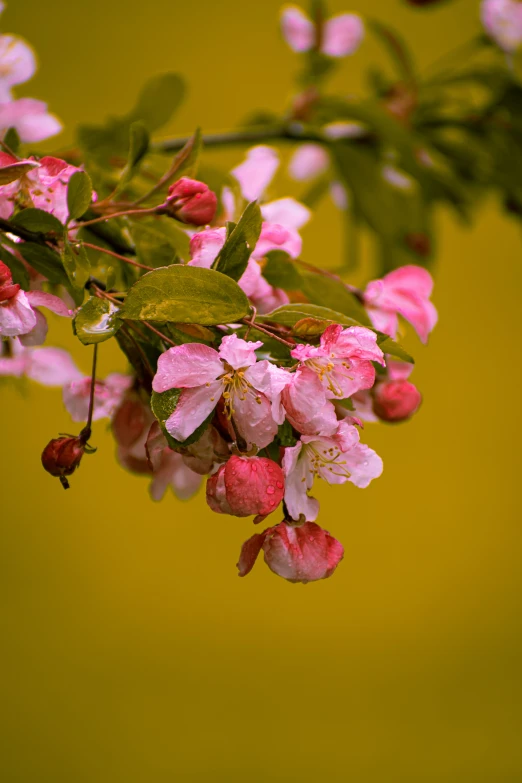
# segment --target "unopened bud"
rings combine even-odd
[[[11,271],[7,265],[0,261],[0,302],[5,301],[14,297],[20,289],[19,285],[13,283]]]
[[[87,446],[81,437],[77,436],[63,436],[58,438],[51,440],[44,450],[41,458],[44,469],[53,476],[58,477],[65,489],[69,488],[69,483],[66,477],[72,474],[79,465]]]
[[[158,214],[168,214],[185,223],[198,226],[209,224],[214,217],[217,207],[217,197],[205,183],[185,177],[182,178],[170,186],[165,204],[157,208]]]
[[[395,381],[388,381],[377,384],[374,391],[373,406],[374,413],[382,420],[388,422],[398,422],[403,421],[411,417],[417,410],[422,402],[422,398],[421,394],[414,384],[405,380],[397,380]]]
[[[206,494],[207,502],[213,511],[243,517],[254,515],[263,518],[275,510],[283,498],[284,492],[284,475],[279,465],[272,460],[266,458],[238,456],[234,455],[208,479]]]

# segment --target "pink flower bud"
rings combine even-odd
[[[377,384],[374,391],[373,409],[378,418],[384,421],[391,422],[399,422],[410,418],[416,411],[419,407],[422,401],[421,394],[414,384],[406,380],[396,380]]]
[[[41,459],[44,469],[53,476],[59,477],[61,482],[65,489],[69,488],[69,483],[65,477],[71,475],[79,465],[85,451],[85,442],[81,437],[71,436],[64,436],[51,440],[44,450]]]
[[[241,517],[253,515],[263,518],[272,512],[280,503],[284,494],[284,475],[281,468],[273,461],[267,458],[238,456],[234,455],[208,479],[206,493],[207,501],[212,510],[218,513],[225,513]]]
[[[260,550],[263,549],[265,562],[274,573],[294,583],[299,582],[305,583],[330,577],[343,557],[344,551],[342,544],[315,523],[310,522],[297,526],[281,522],[280,524],[252,537],[243,545],[238,565],[239,576],[246,576],[254,565]]]
[[[13,283],[11,270],[4,263],[0,261],[0,302],[9,300],[17,294],[20,289],[19,285]]]
[[[209,224],[214,217],[217,207],[217,198],[214,192],[204,183],[185,177],[183,177],[169,188],[167,200],[165,204],[158,208],[160,212],[167,213],[183,222],[197,226]]]

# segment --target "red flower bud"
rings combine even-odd
[[[330,577],[343,557],[344,551],[341,543],[312,521],[299,526],[291,525],[283,522],[278,525],[253,536],[243,545],[238,565],[239,576],[246,576],[254,565],[260,550],[263,549],[265,562],[273,572],[291,582],[300,582],[305,583]]]
[[[280,503],[284,494],[284,475],[279,465],[270,459],[257,457],[246,457],[234,455],[208,479],[206,492],[207,502],[211,509],[218,513],[225,513],[241,517],[253,515],[263,518],[272,512]]]
[[[373,409],[375,413],[381,420],[389,422],[399,422],[410,418],[416,411],[419,407],[422,401],[421,394],[414,384],[405,380],[395,380],[377,384],[374,391],[373,404]]]
[[[204,183],[186,177],[182,178],[170,186],[165,204],[158,208],[158,212],[169,214],[182,222],[198,226],[210,223],[214,217],[217,207],[217,198],[214,192]]]
[[[10,299],[16,295],[20,289],[19,285],[13,283],[11,270],[4,263],[0,261],[0,302]]]
[[[71,475],[79,465],[84,453],[86,449],[86,445],[81,437],[73,436],[63,436],[56,439],[51,440],[44,450],[41,457],[43,468],[53,476],[59,477],[61,482],[65,489],[69,488],[69,483],[65,477]]]

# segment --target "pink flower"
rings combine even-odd
[[[248,342],[233,335],[223,338],[218,352],[207,345],[193,343],[171,348],[159,357],[157,372],[153,380],[153,390],[160,393],[175,388],[182,389],[176,408],[165,424],[167,431],[177,440],[183,442],[204,422],[223,397],[227,416],[234,424],[242,438],[248,443],[263,448],[272,441],[283,418],[280,402],[281,391],[289,380],[289,373],[265,360],[258,362],[254,351],[262,346],[263,342]]]
[[[213,511],[241,517],[255,515],[259,521],[275,510],[284,497],[284,475],[280,467],[271,459],[257,457],[233,456],[208,479],[206,494],[208,504]]]
[[[306,494],[312,487],[315,477],[319,476],[331,484],[340,484],[348,481],[360,488],[366,488],[373,479],[381,475],[383,467],[381,458],[371,449],[364,444],[359,443],[359,433],[356,427],[347,419],[338,423],[337,431],[331,436],[301,436],[301,440],[294,447],[286,448],[283,459],[283,468],[286,478],[285,503],[292,519],[298,520],[303,518],[308,521],[314,521],[317,517],[319,509],[319,502]]]
[[[259,145],[248,150],[246,159],[231,171],[231,173],[239,183],[243,197],[248,201],[254,201],[260,199],[266,189],[272,180],[275,173],[279,166],[279,159],[277,151],[270,147],[263,145]]]
[[[68,183],[72,175],[81,169],[72,165],[61,159],[49,156],[45,156],[39,160],[40,167],[27,175],[28,184],[27,189],[33,206],[52,214],[64,224],[68,217],[67,196]]]
[[[163,211],[177,218],[182,222],[198,226],[210,223],[214,217],[217,207],[217,196],[205,183],[185,177],[183,177],[169,187],[168,196],[165,204],[158,208],[158,211]]]
[[[154,422],[147,437],[146,450],[153,476],[150,488],[150,493],[153,500],[160,501],[170,485],[176,497],[182,500],[187,500],[197,492],[202,482],[201,476],[192,471],[184,462],[182,455],[170,449],[158,423]]]
[[[20,377],[24,376],[45,386],[54,387],[61,387],[81,378],[82,374],[75,364],[70,355],[64,350],[52,347],[36,348],[24,348],[17,339],[14,339],[0,343],[0,376],[15,377]]]
[[[11,217],[14,211],[15,205],[15,198],[20,186],[19,181],[31,168],[39,168],[39,163],[32,159],[28,159],[18,160],[7,153],[0,151],[0,176],[7,184],[0,186],[0,217],[7,219]]]
[[[120,463],[128,470],[141,474],[149,474],[151,470],[146,451],[146,443],[150,428],[155,420],[149,405],[145,405],[136,391],[127,391],[120,404],[114,412],[111,421],[111,428],[118,447],[117,456]]]
[[[259,553],[263,549],[265,562],[274,573],[294,583],[306,583],[330,577],[343,557],[344,550],[341,544],[327,532],[311,521],[298,526],[282,522],[277,525],[251,537],[242,547],[238,564],[239,576],[246,576],[252,569]]]
[[[50,294],[38,291],[23,292],[18,284],[13,284],[11,273],[8,267],[0,261],[0,336],[7,337],[24,336],[23,342],[27,345],[38,345],[44,341],[47,331],[47,323],[43,315],[33,308],[37,306],[43,306],[64,317],[73,317],[73,312],[67,308],[60,298]]]
[[[10,128],[14,127],[23,143],[32,143],[45,140],[57,134],[62,130],[62,126],[55,116],[47,112],[47,105],[41,101],[29,98],[22,98],[15,101],[0,103],[0,137]]]
[[[330,161],[329,155],[322,145],[315,143],[306,143],[301,145],[297,148],[290,161],[288,168],[289,173],[292,178],[297,181],[305,181],[313,179],[326,171],[329,165]]]
[[[261,211],[265,222],[264,227],[268,229],[270,223],[287,229],[297,231],[303,227],[310,219],[312,214],[309,208],[292,197],[286,197],[272,201],[261,206]],[[256,247],[258,257],[261,251]],[[295,254],[298,255],[300,251]]]
[[[96,380],[94,398],[93,421],[106,417],[110,417],[121,402],[125,393],[130,387],[133,381],[131,376],[114,373],[107,376],[105,380]],[[91,377],[83,377],[64,386],[63,391],[63,400],[66,408],[74,421],[79,422],[87,421],[91,386]]]
[[[328,401],[334,399],[346,399],[361,390],[371,388],[375,379],[375,371],[372,361],[384,364],[383,353],[376,343],[377,338],[374,332],[364,327],[351,327],[344,329],[339,325],[330,325],[323,334],[319,346],[299,345],[291,351],[292,357],[298,359],[300,364],[289,385],[285,388],[282,398],[289,420],[296,429],[306,435],[323,434],[330,435],[335,431],[337,421],[333,405]]]
[[[360,17],[355,14],[342,14],[334,16],[327,20],[322,27],[319,41],[317,28],[302,9],[296,6],[290,5],[284,7],[281,14],[281,24],[283,36],[292,50],[298,52],[306,52],[316,47],[324,54],[334,58],[342,57],[352,54],[357,50],[364,36],[364,26]]]
[[[377,422],[381,417],[377,415],[374,406],[374,401],[375,393],[378,387],[393,382],[405,382],[411,374],[414,368],[413,364],[402,361],[392,360],[387,354],[386,359],[386,371],[385,375],[379,374],[375,385],[371,390],[364,390],[357,393],[351,398],[354,406],[355,415],[363,421],[368,422]],[[336,411],[339,418],[345,418],[351,416],[350,412],[340,406],[336,406]],[[419,404],[421,400],[419,392]]]
[[[406,319],[415,329],[423,342],[427,342],[428,336],[437,322],[437,311],[429,299],[433,289],[433,280],[428,271],[418,266],[408,265],[391,272],[381,279],[372,281],[367,285],[364,296],[368,313],[375,328],[395,338],[398,330],[398,314]]]
[[[12,101],[11,88],[27,81],[33,76],[36,70],[36,63],[32,49],[22,40],[12,35],[0,35],[0,103]]]
[[[515,52],[522,43],[522,6],[518,0],[483,0],[481,7],[481,16],[484,27],[489,36],[496,42],[499,47],[509,53]]]

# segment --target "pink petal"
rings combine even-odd
[[[2,68],[0,75],[0,101],[11,100],[8,88],[21,84],[31,79],[36,70],[36,61],[32,50],[23,40],[11,35],[0,35],[0,60]]]
[[[36,317],[36,324],[31,331],[23,335],[20,335],[20,341],[23,346],[28,347],[43,345],[45,341],[48,331],[48,325],[45,316],[37,310],[33,310]]]
[[[389,380],[407,380],[413,371],[414,365],[410,363],[402,361],[397,361],[387,358],[386,364]]]
[[[313,475],[306,454],[302,453],[302,444],[300,440],[295,447],[286,448],[282,463],[285,476],[285,502],[289,513],[292,519],[298,520],[302,514],[306,520],[313,521],[317,518],[319,511],[319,502],[307,494],[313,483]]]
[[[218,352],[206,345],[197,343],[191,343],[170,348],[158,358],[157,371],[152,384],[153,390],[157,392],[163,392],[173,388],[198,387],[214,382],[224,371],[223,365],[220,360]]]
[[[70,355],[67,351],[58,348],[50,347],[42,347],[27,352],[28,357],[26,373],[27,377],[46,386],[57,387],[62,387],[67,384],[80,380],[83,376]]]
[[[40,291],[34,290],[36,291],[29,291],[25,294],[32,307],[36,307],[43,306],[60,316],[65,317],[72,318],[74,314],[74,311],[70,310],[62,300],[62,299],[54,295]]]
[[[305,205],[290,197],[276,200],[266,204],[261,207],[262,217],[270,224],[277,224],[289,229],[298,230],[304,226],[310,219],[312,213]],[[264,238],[261,235],[260,239]]]
[[[305,52],[311,49],[315,43],[315,27],[312,22],[298,6],[284,6],[281,15],[281,25],[283,37],[292,50],[296,52]]]
[[[278,431],[278,426],[273,417],[271,404],[265,395],[250,388],[246,391],[234,392],[231,401],[234,412],[233,418],[240,434],[244,438],[248,445],[255,445],[259,449],[263,448],[271,443]]]
[[[212,265],[224,244],[226,237],[226,228],[218,228],[216,229],[207,229],[193,235],[190,241],[190,254],[191,258],[190,265],[207,268],[211,268]]]
[[[12,127],[16,129],[22,142],[31,143],[44,140],[60,132],[62,128],[61,124],[54,116],[47,113],[47,107],[45,103],[31,98],[22,98],[17,100],[0,104],[0,132]]]
[[[272,404],[272,415],[277,424],[282,424],[285,416],[284,409],[281,402],[281,394],[284,388],[292,382],[292,374],[286,370],[278,367],[267,360],[262,360],[249,368],[245,373],[245,378],[254,388],[263,393]]]
[[[262,533],[254,535],[244,543],[241,549],[239,560],[237,566],[240,578],[246,576],[252,569],[262,548],[266,536],[273,528],[269,528]]]
[[[373,479],[377,478],[382,474],[383,468],[383,463],[381,458],[370,448],[365,444],[359,443],[343,455],[346,465],[347,470],[351,473],[349,481],[359,488],[366,488]]]
[[[223,384],[218,380],[198,387],[184,389],[180,396],[175,410],[165,423],[166,429],[172,437],[181,442],[185,441],[205,420],[217,405],[222,394]]]
[[[297,181],[307,181],[316,177],[323,173],[328,168],[330,161],[329,155],[322,145],[314,143],[307,143],[299,146],[291,158],[288,169],[290,176]],[[273,219],[267,217],[268,221]]]
[[[292,258],[296,258],[300,255],[302,247],[302,239],[295,229],[289,228],[282,225],[269,223],[263,223],[261,234],[251,258],[259,259],[263,258],[267,253],[273,250],[280,250],[289,254]]]
[[[257,360],[255,350],[263,346],[263,341],[248,341],[238,338],[236,334],[232,334],[223,338],[219,350],[219,355],[222,360],[226,362],[233,368],[237,370],[255,364]]]
[[[245,161],[231,171],[232,175],[236,178],[239,183],[243,197],[248,201],[258,200],[272,180],[275,173],[279,165],[279,157],[276,150],[267,146],[261,145],[252,148],[248,151]]]
[[[25,293],[20,289],[16,295],[6,301],[0,303],[0,337],[11,337],[26,334],[32,330],[36,325],[36,316],[32,309]]]
[[[328,354],[334,357],[340,358],[342,357],[363,359],[384,364],[384,355],[377,343],[377,335],[372,330],[365,327],[351,327],[344,329],[335,325],[327,328],[321,338],[321,345]]]
[[[364,36],[364,26],[360,17],[355,14],[341,14],[328,19],[324,25],[322,36],[321,51],[325,54],[332,57],[343,57],[354,53],[362,41]]]

